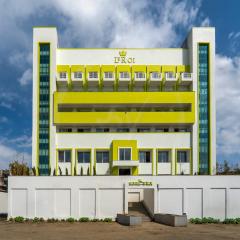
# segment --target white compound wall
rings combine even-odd
[[[48,218],[64,218],[71,217],[78,218],[82,217],[97,218],[102,218],[109,217],[115,219],[117,213],[128,213],[128,202],[130,198],[128,192],[132,197],[134,192],[142,192],[140,198],[149,210],[151,214],[158,213],[187,214],[188,218],[199,217],[210,217],[222,219],[240,217],[240,176],[144,176],[140,177],[128,176],[79,176],[75,177],[69,176],[60,176],[56,177],[9,177],[9,188],[8,211],[9,217],[23,216],[29,218],[39,217]],[[140,179],[144,181],[152,182],[152,186],[129,186],[129,181],[136,181]]]

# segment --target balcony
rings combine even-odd
[[[146,74],[141,72],[137,72],[139,73],[135,73],[134,82],[135,87],[143,87],[145,85],[146,79]]]
[[[149,88],[151,89],[155,88],[155,89],[159,90],[160,85],[162,81],[162,73],[158,72],[152,72],[150,73],[149,84]]]
[[[99,73],[97,72],[89,72],[88,75],[88,87],[98,87],[99,85]]]
[[[137,160],[138,161],[134,160],[113,160],[112,162],[112,166],[115,167],[135,167],[139,165],[139,161]]]
[[[56,81],[58,87],[67,87],[68,83],[68,76],[67,72],[61,72],[57,74]]]
[[[115,78],[115,74],[111,73],[113,74],[110,74],[106,72],[105,72],[103,76],[103,82],[104,86],[108,87],[112,87],[114,86]]]
[[[72,73],[71,76],[72,83],[73,87],[83,87],[84,78],[84,74],[80,74]]]
[[[126,72],[121,72],[119,73],[119,77],[118,86],[121,88],[128,88],[130,81],[131,80],[130,73]]]
[[[192,73],[182,72],[184,73],[181,73],[180,77],[179,81],[180,79],[179,84],[182,86],[190,86],[192,84],[193,78]]]

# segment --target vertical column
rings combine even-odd
[[[38,123],[38,156],[38,160],[39,164],[38,167],[39,175],[48,175],[49,167],[49,154],[50,150],[49,135],[49,125],[50,97],[49,93],[50,89],[49,84],[50,86],[50,43],[39,43],[39,84],[38,86],[39,90],[38,113],[39,120]]]
[[[209,43],[198,43],[198,71],[199,75],[198,82],[199,89],[198,90],[199,100],[198,104],[199,114],[198,118],[199,120],[199,130],[198,135],[199,143],[199,170],[200,174],[209,174],[210,164],[209,160],[210,142],[210,135],[209,128],[210,124],[209,119],[209,110],[210,112],[209,103],[210,98],[209,91]]]
[[[37,27],[33,29],[33,95],[32,140],[32,166],[37,168],[36,169],[39,175],[48,175],[49,171],[49,168],[55,168],[56,155],[55,146],[56,145],[55,138],[56,131],[53,122],[53,98],[51,97],[56,88],[55,78],[56,68],[57,35],[56,28],[50,27]]]
[[[124,214],[128,214],[128,185],[126,182],[123,186],[124,190]]]

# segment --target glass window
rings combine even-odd
[[[120,78],[129,78],[130,76],[129,77],[129,72],[120,72]]]
[[[120,148],[119,151],[119,160],[122,161],[127,160],[131,160],[131,148]]]
[[[169,78],[175,78],[175,73],[173,72],[166,72],[166,76]]]
[[[96,128],[96,132],[109,132],[109,128]]]
[[[177,154],[177,162],[180,163],[185,163],[190,162],[188,160],[188,156],[187,151],[178,151]]]
[[[59,150],[58,153],[58,161],[64,163],[70,163],[71,161],[71,150]]]
[[[79,72],[74,72],[74,78],[78,79],[82,79],[82,72],[77,71]]]
[[[143,72],[135,72],[135,77],[138,78],[145,78],[145,73]]]
[[[170,162],[170,152],[168,151],[158,151],[158,162],[161,163],[166,163]]]
[[[113,78],[113,72],[104,72],[104,77],[107,78],[111,78],[109,79]]]
[[[129,128],[117,128],[117,132],[129,132],[130,131]]]
[[[67,72],[60,72],[59,75],[61,79],[66,79],[67,77]]]
[[[109,151],[97,151],[96,154],[96,162],[99,163],[109,163]]]
[[[150,128],[139,128],[138,127],[137,132],[150,132]]]
[[[89,78],[98,78],[98,72],[94,71],[95,72],[89,72]]]
[[[80,132],[91,132],[91,128],[78,128],[77,131]]]
[[[91,155],[90,151],[78,151],[77,154],[78,163],[90,163],[90,159]]]
[[[142,150],[140,151],[139,152],[139,162],[144,163],[151,163],[151,151],[148,151]]]
[[[159,79],[160,77],[160,73],[158,72],[152,72],[151,74],[151,78],[154,79]]]

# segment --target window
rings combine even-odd
[[[104,78],[108,79],[112,79],[113,77],[113,72],[104,72]]]
[[[169,129],[167,128],[156,128],[156,132],[169,132]]]
[[[89,72],[89,78],[96,78],[94,79],[98,78],[98,72]]]
[[[129,132],[130,131],[129,128],[117,128],[117,132]]]
[[[79,128],[78,127],[77,132],[91,132],[91,128]]]
[[[77,154],[78,163],[90,163],[91,154],[90,151],[78,151]]]
[[[171,78],[175,78],[175,73],[173,72],[166,72],[166,77]]]
[[[139,150],[139,162],[144,163],[151,163],[151,151],[145,151],[141,150],[140,152]]]
[[[72,129],[70,128],[59,128],[59,132],[72,132]]]
[[[139,128],[138,127],[137,132],[150,132],[150,128]]]
[[[158,151],[158,162],[161,163],[166,163],[170,162],[170,152],[168,151],[163,150],[165,151]]]
[[[151,78],[154,79],[160,79],[160,73],[158,72],[152,72],[151,74]]]
[[[129,72],[120,72],[120,78],[129,78],[130,76],[129,77]]]
[[[124,161],[131,160],[131,148],[120,148],[119,151],[119,159],[120,161]]]
[[[59,73],[60,79],[67,79],[67,72],[61,72]]]
[[[109,151],[97,151],[96,154],[96,162],[99,163],[109,163]]]
[[[138,78],[145,78],[145,73],[143,72],[135,72],[135,77]]]
[[[177,151],[177,162],[180,163],[185,163],[189,162],[188,158],[188,154],[187,151],[186,151],[180,150],[182,151]]]
[[[59,150],[58,153],[58,162],[63,163],[70,163],[71,161],[71,150]]]
[[[109,128],[96,128],[96,132],[109,132]]]
[[[82,72],[74,72],[74,78],[77,79],[82,79]]]

